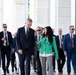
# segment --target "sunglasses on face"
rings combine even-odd
[[[76,29],[72,29],[70,30],[74,30]]]
[[[40,30],[35,30],[38,31],[42,31]]]
[[[7,26],[6,26],[2,28],[7,28]]]

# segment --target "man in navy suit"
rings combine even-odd
[[[76,75],[76,35],[72,33],[74,33],[74,26],[72,24],[69,28],[70,33],[66,34],[64,38],[63,48],[64,52],[64,55],[67,56],[67,71],[68,75],[70,75],[71,71],[71,65],[70,64],[72,60],[73,71],[74,69],[74,75]]]
[[[30,28],[32,25],[32,20],[30,18],[26,20],[25,25],[25,26],[18,29],[17,36],[18,52],[19,52],[20,65],[21,75],[25,75],[25,72],[24,63],[26,59],[26,75],[30,75],[30,65],[31,55],[33,58],[34,52],[35,38],[34,34],[34,30],[31,28]]]

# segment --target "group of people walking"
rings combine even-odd
[[[39,27],[38,26],[36,30],[34,30],[31,28],[32,24],[32,19],[28,18],[26,21],[24,26],[18,29],[17,33],[13,36],[15,37],[13,39],[12,36],[11,32],[7,31],[7,25],[5,24],[3,24],[3,30],[4,31],[0,32],[0,46],[2,61],[2,67],[4,74],[5,75],[6,75],[6,72],[9,73],[9,69],[10,59],[11,59],[12,68],[12,72],[14,72],[14,66],[17,71],[17,74],[19,74],[19,67],[20,69],[20,75],[30,75],[30,62],[32,58],[33,60],[33,65],[34,71],[35,71],[37,75],[54,75],[55,69],[55,58],[56,58],[58,69],[59,74],[63,74],[63,68],[66,60],[65,59],[67,56],[67,74],[70,75],[71,75],[71,64],[70,64],[72,60],[73,71],[74,69],[74,75],[76,75],[76,34],[75,36],[74,31],[75,29],[73,25],[69,26],[69,33],[64,35],[62,34],[62,30],[60,27],[58,30],[58,35],[54,35],[54,31],[50,26],[44,27],[46,28]],[[5,54],[7,58],[7,65],[5,65]],[[16,57],[16,63],[18,64],[14,65],[15,59]],[[48,74],[47,72],[48,70]]]

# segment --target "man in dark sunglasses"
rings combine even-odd
[[[72,24],[69,28],[69,30],[70,32],[64,36],[64,40],[63,45],[64,55],[67,56],[67,71],[68,75],[70,75],[71,71],[71,65],[70,64],[72,60],[73,71],[74,69],[74,75],[76,75],[76,35],[74,33],[73,35],[75,28],[74,30],[74,26]]]
[[[42,75],[41,62],[40,63],[39,52],[40,50],[38,46],[35,44],[34,59],[34,70],[37,74],[38,75]],[[38,42],[39,42],[42,34],[42,28],[38,26],[36,32],[35,37],[35,41]]]
[[[3,31],[1,32],[0,33],[0,45],[2,58],[2,67],[4,74],[5,75],[6,75],[6,72],[9,73],[9,70],[8,70],[10,62],[10,56],[11,52],[12,42],[13,41],[12,38],[11,32],[7,31],[7,26],[8,25],[4,24],[1,26],[3,27]],[[5,67],[5,54],[7,58],[7,63]]]

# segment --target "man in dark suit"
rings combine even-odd
[[[25,59],[26,61],[26,75],[30,75],[30,65],[31,55],[33,58],[34,52],[35,41],[34,30],[31,28],[30,28],[32,25],[32,20],[30,18],[26,20],[28,21],[25,22],[25,26],[18,29],[17,36],[17,42],[19,50],[17,51],[19,52],[20,64],[21,75],[25,75],[25,70],[24,65]]]
[[[37,75],[42,75],[41,64],[39,56],[39,50],[40,50],[36,44],[35,45],[34,58],[34,70],[36,71]],[[35,35],[35,41],[39,42],[42,34],[42,28],[41,27],[37,27]]]
[[[55,60],[55,53],[53,56],[52,62],[53,60],[53,71],[56,72],[55,69],[56,68],[55,65],[56,65]],[[56,35],[54,35],[54,29],[52,27],[53,35],[56,39]],[[53,54],[54,52],[54,47],[53,49]]]
[[[60,27],[58,30],[58,36],[56,38],[58,51],[59,55],[59,59],[57,61],[58,67],[58,71],[59,73],[63,73],[63,69],[65,62],[65,57],[63,49],[63,43],[64,35],[62,35],[62,29]]]
[[[8,73],[9,73],[8,66],[9,68],[10,61],[10,57],[12,45],[12,41],[13,42],[11,33],[7,31],[7,25],[5,24],[3,24],[3,30],[4,31],[0,32],[0,44],[1,48],[2,62],[2,67],[4,74],[5,75],[6,75],[6,70],[7,72]],[[5,54],[7,58],[7,66],[5,68]]]
[[[68,75],[70,75],[71,71],[71,65],[70,64],[72,59],[72,64],[74,72],[74,75],[76,75],[76,35],[72,33],[74,33],[74,26],[72,24],[69,28],[70,33],[66,34],[64,37],[63,49],[64,51],[65,56],[67,56],[67,71]]]
[[[0,52],[0,68],[1,66],[1,59],[2,61],[1,54],[1,49]]]

